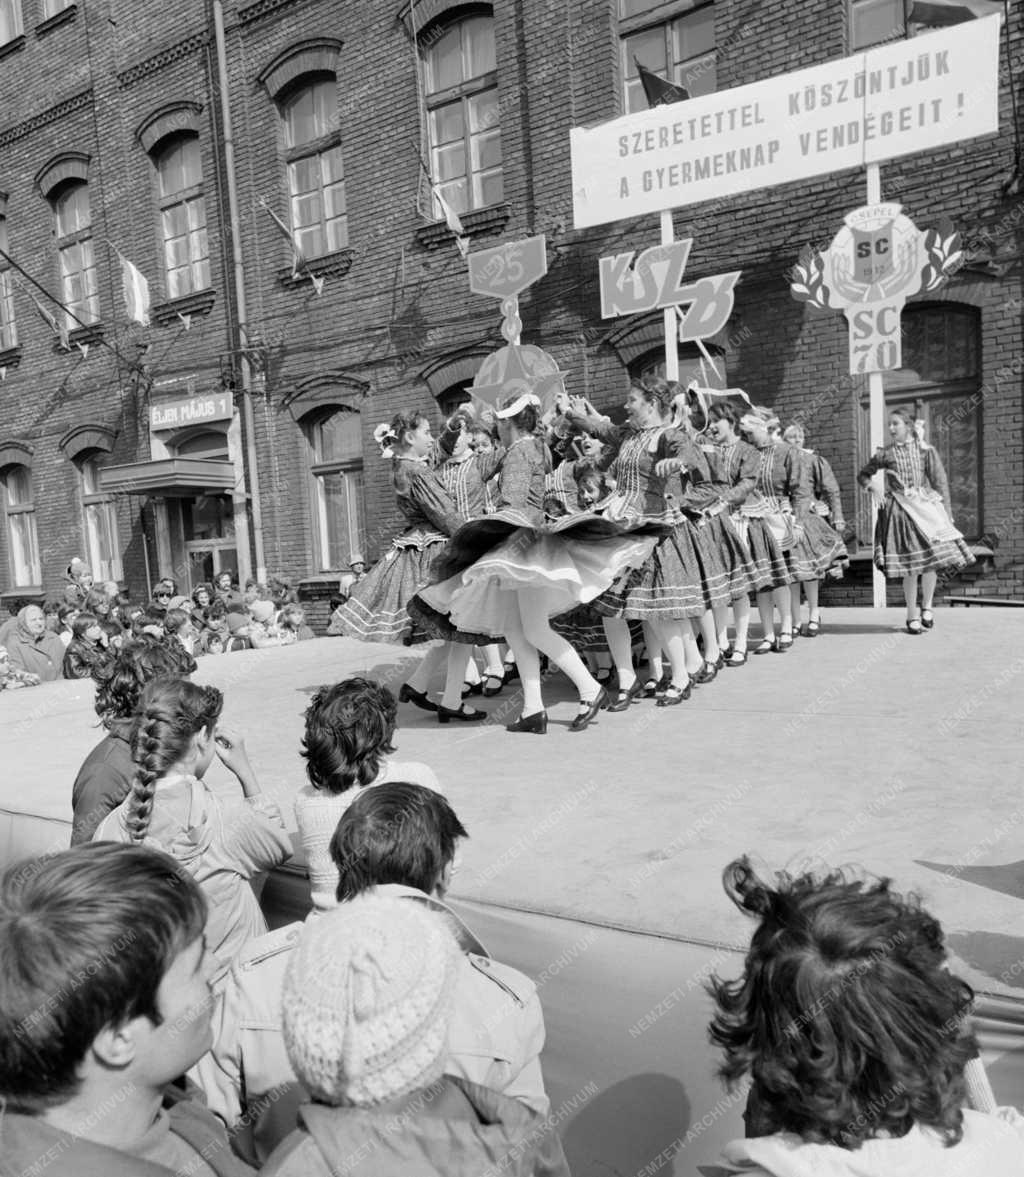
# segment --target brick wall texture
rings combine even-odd
[[[387,463],[377,457],[371,430],[400,409],[421,408],[441,418],[425,376],[469,348],[482,352],[500,344],[497,303],[469,293],[465,267],[450,237],[432,248],[420,242],[419,106],[413,48],[398,0],[266,0],[241,4],[224,4],[228,92],[233,127],[245,304],[244,338],[259,341],[251,393],[257,469],[266,568],[295,582],[320,574],[303,413],[332,403],[360,409],[363,430],[367,556],[377,558],[398,526]],[[11,441],[30,446],[44,595],[57,595],[67,561],[84,550],[79,474],[66,452],[68,434],[84,424],[98,424],[115,434],[110,465],[150,458],[149,409],[169,389],[218,390],[242,371],[216,67],[207,3],[109,0],[79,6],[62,25],[38,30],[38,0],[22,0],[26,39],[0,59],[0,173],[11,256],[49,290],[59,290],[52,210],[35,182],[42,167],[65,151],[87,155],[104,342],[64,352],[25,296],[15,292],[19,347],[0,386],[0,454]],[[497,0],[493,8],[507,213],[473,241],[476,249],[540,232],[547,234],[549,273],[520,299],[524,341],[545,347],[568,374],[568,388],[608,407],[622,399],[629,375],[615,338],[627,324],[599,317],[598,257],[658,242],[657,217],[573,230],[568,129],[621,114],[621,45],[617,0]],[[847,374],[846,323],[839,314],[811,311],[789,297],[786,274],[804,243],[827,245],[848,210],[865,202],[863,174],[846,172],[677,210],[674,231],[694,238],[687,276],[742,269],[733,318],[721,341],[730,382],[806,426],[809,442],[832,461],[852,519],[865,389]],[[883,165],[882,197],[899,200],[921,228],[949,216],[976,255],[999,264],[960,272],[932,301],[975,308],[980,339],[981,515],[990,557],[950,587],[985,595],[1024,597],[1021,244],[1024,237],[1024,194],[1003,195],[1015,154],[1010,74],[1003,65],[1000,134]],[[269,65],[302,42],[335,39],[351,262],[346,274],[328,273],[319,297],[309,281],[289,282],[290,247],[259,202],[288,217],[287,181],[280,111],[258,78]],[[155,171],[136,133],[161,107],[198,102],[213,300],[185,331],[180,319],[145,327],[127,321],[114,246],[149,276],[155,303],[166,301]],[[719,90],[827,61],[849,52],[845,5],[783,0],[715,0]],[[136,597],[159,572],[151,502],[129,494],[117,506],[126,582]],[[869,576],[864,564],[828,598],[848,603],[870,600]],[[1024,16],[1012,5],[1007,43],[1014,62],[1024,52]],[[16,605],[9,548],[0,543],[0,590]],[[445,6],[420,0],[416,12],[444,17]]]

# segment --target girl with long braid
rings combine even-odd
[[[247,940],[268,931],[250,880],[285,862],[293,851],[277,803],[262,796],[241,738],[218,725],[224,697],[215,687],[201,687],[181,678],[152,681],[140,698],[130,741],[136,770],[128,796],[98,827],[92,840],[147,844],[171,854],[202,888],[208,900],[207,947],[217,962],[213,982],[222,978]],[[215,756],[237,777],[243,796],[226,800],[202,780]]]

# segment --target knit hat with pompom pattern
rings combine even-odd
[[[444,920],[413,899],[374,896],[368,893],[308,921],[290,961],[283,991],[283,1028],[287,1053],[297,1076],[314,1099],[328,1104],[369,1108],[423,1088],[440,1078],[445,1063],[459,949]]]

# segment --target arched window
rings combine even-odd
[[[14,588],[41,585],[41,571],[33,495],[32,472],[26,465],[12,464],[0,471],[0,483],[3,489],[3,498],[11,573]]]
[[[123,580],[123,575],[116,512],[112,495],[101,491],[100,478],[101,454],[94,452],[77,460],[81,483],[81,496],[83,516],[83,530],[88,561],[97,582]]]
[[[74,330],[82,323],[88,324],[99,320],[99,303],[88,184],[84,181],[74,180],[59,188],[52,197],[56,226],[56,235],[62,290],[62,300],[75,317],[67,316],[67,329]]]
[[[15,347],[17,342],[14,301],[9,267],[4,259],[0,256],[0,351]],[[9,253],[6,216],[0,215],[0,248]]]
[[[365,546],[365,518],[361,413],[357,409],[334,407],[309,414],[302,422],[309,449],[312,490],[313,528],[318,565],[321,570],[342,570],[350,564],[354,553],[362,554]]]
[[[445,389],[437,398],[438,406],[443,418],[447,419],[459,407],[470,402],[472,398],[468,390],[472,382],[469,380],[465,380]]]
[[[344,248],[348,245],[347,210],[336,79],[335,75],[324,75],[311,80],[307,77],[302,85],[290,91],[280,104],[284,128],[292,230],[299,249],[305,259],[317,258]]]
[[[167,297],[173,299],[207,288],[210,284],[210,272],[200,142],[196,136],[179,136],[165,140],[153,157],[157,172]]]
[[[924,422],[926,441],[937,449],[949,481],[953,519],[967,539],[978,540],[984,532],[981,490],[983,465],[982,441],[981,351],[978,313],[974,308],[955,304],[922,304],[906,307],[902,316],[902,368],[883,374],[886,410],[899,406],[911,407]],[[863,464],[870,454],[868,403],[866,395],[861,398],[860,449]],[[858,534],[862,538],[870,533],[866,515],[858,523]]]
[[[476,12],[448,24],[428,26],[420,37],[420,50],[424,68],[432,178],[442,197],[458,213],[494,205],[503,200],[503,165],[493,17],[490,13]],[[434,215],[438,220],[443,218],[443,211],[435,199]]]
[[[684,389],[693,379],[705,388],[727,388],[725,357],[720,348],[709,344],[705,346],[714,363],[713,367],[703,356],[697,346],[691,343],[678,345],[679,371],[678,381]],[[664,347],[659,347],[640,356],[629,364],[629,374],[634,379],[641,380],[665,376],[665,364]]]

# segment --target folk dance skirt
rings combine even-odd
[[[796,539],[792,548],[784,554],[795,581],[804,582],[822,579],[833,567],[839,566],[841,576],[843,563],[849,563],[845,545],[842,539],[821,516],[810,512],[803,523],[803,536]]]
[[[568,641],[577,652],[596,653],[609,652],[603,617],[591,604],[578,606],[574,609],[553,619],[551,625],[553,630]],[[643,641],[643,632],[639,622],[629,622],[631,638],[634,645]]]
[[[649,558],[625,578],[594,601],[593,607],[600,615],[654,623],[699,618],[707,609],[701,570],[701,564],[694,538],[694,527],[685,520],[657,542]]]
[[[919,492],[915,494],[896,493],[888,495],[877,519],[875,533],[874,564],[888,577],[898,577],[943,569],[957,570],[974,563],[975,558],[950,519],[940,496],[934,492]]]
[[[741,538],[745,540],[752,561],[754,580],[754,591],[759,592],[785,586],[793,582],[794,576],[787,562],[785,553],[779,539],[765,518],[740,515],[734,517],[734,523]]]
[[[726,512],[720,512],[692,523],[692,533],[700,565],[706,604],[708,608],[724,607],[756,590],[759,581],[751,555]]]
[[[654,536],[628,532],[597,517],[566,517],[553,524],[519,527],[467,567],[420,591],[411,607],[415,618],[438,637],[477,644],[498,639],[521,626],[519,591],[531,590],[533,605],[551,619],[593,601],[633,567],[644,563],[657,541]],[[454,550],[467,550],[473,546],[472,522],[453,537]],[[489,516],[485,522],[492,530],[497,516]]]
[[[381,561],[353,588],[349,600],[334,614],[329,632],[373,642],[399,642],[409,645],[431,640],[437,636],[412,617],[408,607],[415,594],[434,579],[436,563],[446,547],[447,538],[439,533],[428,533],[414,538],[399,536]]]

